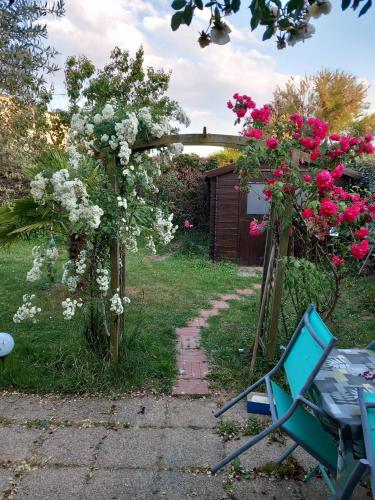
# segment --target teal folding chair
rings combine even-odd
[[[260,385],[265,384],[269,400],[272,423],[269,427],[249,440],[211,468],[214,474],[225,465],[260,441],[269,434],[279,428],[283,429],[295,442],[279,459],[279,464],[292,453],[299,445],[336,476],[338,456],[337,447],[331,435],[326,432],[315,414],[326,414],[309,399],[307,393],[315,377],[332,349],[335,339],[317,312],[314,306],[309,305],[289,343],[275,367],[267,374],[217,411],[214,415],[218,417],[245,397]],[[285,391],[272,379],[282,368],[284,370],[289,387],[289,393]],[[321,466],[324,476],[333,492],[333,488],[325,471]]]

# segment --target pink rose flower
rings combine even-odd
[[[351,245],[351,253],[354,258],[360,260],[364,259],[367,255],[369,251],[369,244],[368,240],[363,240],[359,243]]]
[[[275,150],[278,146],[278,140],[276,138],[272,137],[266,140],[266,146],[268,149]]]

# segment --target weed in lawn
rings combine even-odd
[[[270,444],[275,443],[277,443],[283,445],[286,443],[286,438],[284,433],[279,429],[278,429],[268,435],[268,441]]]
[[[251,436],[256,435],[263,431],[267,425],[255,416],[250,416],[247,421],[244,427],[244,431],[243,432],[245,436]]]
[[[234,438],[239,433],[240,427],[238,423],[236,421],[232,420],[221,420],[218,424],[216,430],[218,434],[222,437],[224,441],[227,441]]]
[[[9,425],[12,423],[12,419],[11,421],[10,419],[6,417],[0,416],[0,425]]]
[[[293,457],[289,457],[286,461],[281,464],[279,464],[272,462],[268,462],[253,471],[259,475],[263,475],[274,478],[279,479],[292,479],[299,480],[303,478],[304,474],[304,470]]]

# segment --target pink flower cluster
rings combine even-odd
[[[236,103],[233,103],[230,99],[227,103],[227,107],[233,111],[236,115],[238,119],[244,118],[249,109],[254,109],[256,105],[253,100],[249,96],[245,95],[241,95],[238,93],[236,93],[232,96]]]
[[[188,219],[185,219],[183,223],[184,229],[188,230],[193,228],[194,227],[193,224],[192,225]]]
[[[250,222],[249,227],[249,235],[252,237],[259,236],[263,233],[266,226],[266,222],[264,221],[260,223],[259,223],[255,220],[254,220]]]

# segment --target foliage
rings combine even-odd
[[[320,1],[314,0],[290,0],[286,1],[278,0],[252,0],[249,7],[250,11],[250,26],[253,31],[260,25],[266,28],[263,34],[263,41],[275,36],[277,41],[277,47],[282,50],[287,44],[293,46],[298,42],[311,37],[315,32],[315,27],[309,22],[311,18],[316,19],[323,15],[329,14],[331,10],[331,2],[327,0]],[[241,0],[214,0],[206,2],[199,0],[174,0],[171,7],[176,11],[171,18],[171,28],[175,31],[182,25],[190,25],[196,10],[210,9],[211,15],[208,28],[200,34],[199,43],[202,48],[212,43],[222,45],[230,41],[230,29],[224,21],[226,17],[239,12],[241,5]],[[342,0],[341,6],[343,11],[350,7],[355,10],[360,6],[359,16],[364,15],[372,5],[372,0]]]
[[[300,80],[291,77],[283,88],[278,87],[274,94],[273,107],[278,119],[283,115],[287,119],[291,114],[296,113],[306,116],[314,116],[328,123],[331,132],[339,132],[348,131],[353,135],[362,135],[367,132],[371,132],[375,127],[375,113],[368,115],[364,114],[370,105],[366,102],[368,86],[353,75],[344,71],[323,69],[315,75],[307,76]]]
[[[217,167],[216,161],[211,158],[204,159],[195,154],[182,154],[172,159],[174,160],[161,166],[161,175],[158,179],[157,186],[159,190],[157,195],[160,199],[165,201],[175,216],[179,227],[182,227],[184,219],[188,219],[193,224],[195,229],[205,232],[208,228],[208,210],[207,187],[204,178],[204,172]]]
[[[123,105],[136,103],[139,107],[158,104],[162,108],[174,107],[166,95],[170,79],[170,74],[161,70],[156,70],[151,66],[144,68],[144,51],[142,46],[137,50],[134,58],[132,58],[129,51],[116,47],[111,53],[109,63],[105,65],[103,69],[97,69],[87,57],[83,56],[78,57],[72,56],[67,58],[65,66],[65,79],[67,92],[73,111],[78,103],[83,101],[88,105],[102,107],[112,98]]]
[[[12,318],[20,298],[23,280],[32,263],[31,251],[34,246],[42,246],[45,241],[41,240],[17,241],[10,249],[0,249],[0,281],[2,285],[0,292],[0,322],[2,330],[10,332],[15,338],[15,349],[2,366],[0,384],[1,388],[42,393],[60,392],[69,393],[104,393],[108,396],[133,390],[170,391],[176,375],[175,352],[175,328],[184,326],[198,308],[207,307],[209,298],[214,294],[231,292],[238,288],[245,287],[247,279],[238,276],[236,266],[228,263],[214,264],[205,257],[189,256],[173,254],[164,260],[149,259],[143,250],[136,254],[129,254],[127,258],[127,295],[132,299],[126,310],[126,326],[120,348],[120,359],[117,367],[99,358],[91,351],[86,339],[81,333],[85,325],[85,318],[82,310],[77,310],[76,316],[69,321],[64,320],[60,313],[65,290],[57,279],[52,285],[46,277],[29,285],[28,292],[38,294],[36,303],[42,307],[37,322],[13,323]],[[59,271],[68,258],[63,248],[65,242],[56,237],[56,243],[61,253],[55,266]]]
[[[227,165],[230,163],[234,163],[238,161],[243,155],[242,155],[241,151],[235,149],[225,148],[221,151],[215,152],[210,155],[209,158],[215,160],[215,161],[219,167]]]
[[[51,99],[51,92],[46,86],[46,75],[58,69],[53,60],[57,52],[45,43],[47,36],[47,25],[40,22],[46,15],[59,16],[64,15],[64,2],[60,0],[49,5],[43,1],[19,0],[15,2],[0,0],[0,113],[2,118],[0,126],[0,174],[1,180],[0,201],[8,200],[24,191],[26,183],[23,174],[23,168],[34,154],[47,144],[52,123],[47,114],[47,106]]]
[[[266,426],[264,422],[261,421],[258,417],[254,416],[250,416],[247,420],[244,429],[244,435],[247,436],[253,436],[258,434],[264,430]]]
[[[240,429],[239,425],[236,421],[227,419],[229,420],[220,420],[220,421],[217,426],[216,430],[218,434],[222,437],[224,441],[228,441],[232,439],[238,434]]]

